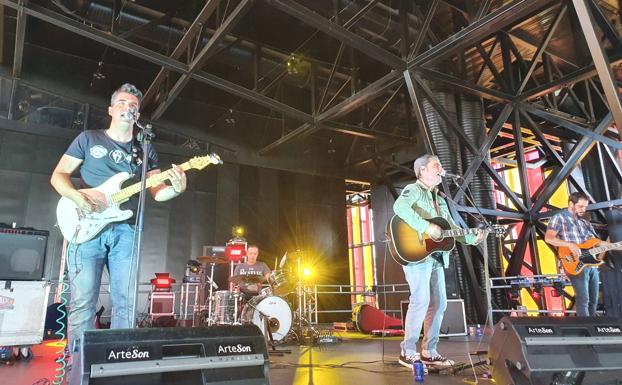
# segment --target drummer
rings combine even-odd
[[[248,244],[246,254],[247,258],[246,262],[236,265],[234,271],[233,276],[250,275],[262,276],[266,282],[269,282],[271,272],[268,266],[264,263],[256,260],[259,254],[258,246],[254,244]],[[262,288],[262,283],[249,283],[241,282],[239,287],[241,292],[244,293],[247,298],[258,295]]]

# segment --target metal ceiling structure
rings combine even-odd
[[[418,154],[435,149],[422,100],[428,100],[472,159],[465,169],[461,188],[454,191],[445,186],[453,201],[462,203],[465,190],[480,170],[491,178],[497,190],[509,199],[512,207],[480,210],[509,224],[524,223],[514,244],[503,246],[509,275],[516,275],[524,265],[525,249],[536,253],[536,241],[552,211],[545,209],[552,194],[566,180],[577,190],[589,193],[598,218],[604,220],[604,210],[622,203],[606,177],[622,184],[622,171],[616,152],[622,149],[618,127],[622,127],[620,92],[622,53],[620,2],[616,0],[425,0],[417,1],[381,0],[254,0],[188,2],[146,1],[52,1],[0,0],[0,56],[13,84],[7,116],[14,118],[18,83],[25,81],[23,66],[45,47],[47,55],[78,56],[116,80],[124,69],[133,68],[140,73],[139,85],[147,90],[143,110],[152,122],[182,121],[176,133],[201,142],[242,142],[241,150],[269,159],[302,154],[313,157],[324,173],[388,185],[411,177],[410,164]],[[429,87],[431,81],[456,93],[483,99],[488,134],[480,144],[470,139]],[[602,192],[590,191],[572,172],[593,151],[598,154]],[[531,192],[526,173],[531,166],[524,154],[536,149],[549,173],[540,189]],[[518,170],[520,194],[510,188],[494,163]],[[70,87],[105,97],[110,92],[74,80]],[[478,284],[469,258],[464,258],[473,288]],[[464,213],[475,212],[473,207],[456,203],[453,208]],[[207,115],[208,106],[219,113]],[[538,266],[527,266],[537,273]]]

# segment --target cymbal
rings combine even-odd
[[[207,255],[203,256],[199,256],[195,258],[201,263],[210,264],[212,263],[217,264],[225,264],[229,263],[228,260],[222,258]]]
[[[248,284],[252,284],[261,283],[266,281],[264,276],[262,275],[239,275],[235,276],[231,276],[229,281],[237,285],[238,285],[242,283]]]

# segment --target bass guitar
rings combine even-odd
[[[567,275],[574,276],[580,274],[585,267],[594,266],[600,266],[603,262],[604,255],[603,253],[607,251],[622,248],[622,241],[604,246],[594,247],[602,241],[596,238],[594,238],[577,245],[581,250],[581,255],[576,258],[568,247],[559,247],[558,254],[563,268]]]
[[[57,221],[62,234],[71,244],[80,244],[93,238],[109,223],[127,220],[133,216],[133,210],[121,210],[120,205],[128,200],[132,196],[140,192],[141,186],[140,182],[121,189],[122,183],[131,177],[128,172],[122,172],[113,176],[99,186],[89,190],[95,190],[103,193],[108,204],[104,211],[84,214],[73,201],[65,197],[61,197],[57,205]],[[183,170],[196,169],[200,170],[211,164],[222,164],[220,157],[215,154],[199,157],[195,157],[180,165]],[[169,173],[165,171],[148,177],[145,182],[145,187],[149,188],[163,182],[169,178]]]
[[[439,226],[442,230],[440,238],[434,239],[426,234],[419,233],[398,216],[394,215],[387,224],[387,238],[389,246],[389,251],[393,259],[398,263],[404,265],[422,260],[435,252],[447,252],[452,250],[455,246],[455,238],[473,234],[481,230],[492,232],[497,236],[502,236],[506,231],[503,226],[494,225],[489,229],[469,228],[465,229],[459,228],[452,228],[447,220],[441,217],[436,217],[426,220]]]

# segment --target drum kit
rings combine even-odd
[[[284,342],[292,330],[294,314],[291,309],[291,302],[287,300],[295,293],[295,289],[289,282],[287,273],[282,270],[275,270],[270,277],[270,282],[266,282],[265,277],[260,275],[236,275],[229,278],[229,290],[213,290],[217,286],[213,283],[214,271],[214,266],[220,264],[230,264],[226,259],[210,256],[200,256],[196,259],[202,263],[201,286],[205,290],[200,290],[199,301],[202,306],[197,306],[195,310],[198,314],[199,326],[254,324],[274,343]],[[254,285],[262,287],[257,295],[250,296],[240,290],[240,286]]]

